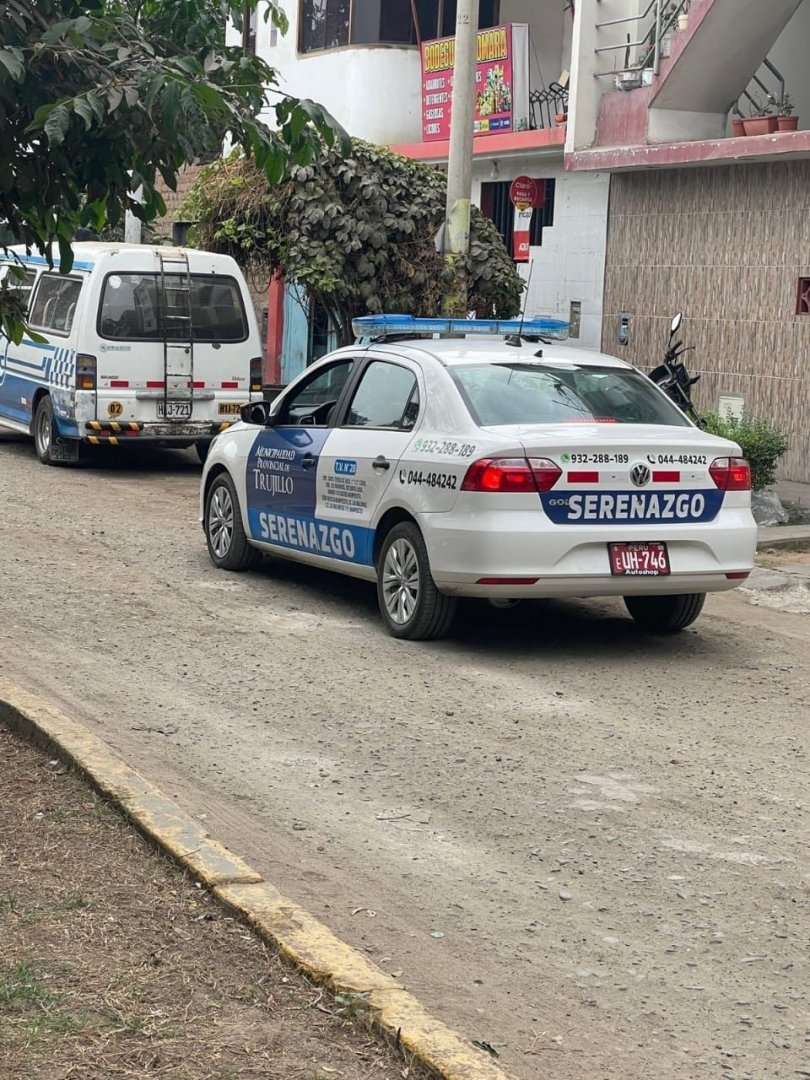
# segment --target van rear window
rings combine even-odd
[[[100,336],[108,339],[145,341],[166,339],[180,341],[192,339],[198,342],[243,342],[248,336],[247,320],[238,283],[232,277],[209,275],[191,275],[189,292],[187,279],[179,275],[165,275],[165,293],[160,287],[160,274],[116,273],[107,276],[104,282],[99,313],[98,328]]]

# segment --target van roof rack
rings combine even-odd
[[[353,331],[358,339],[381,341],[405,337],[423,338],[438,335],[482,335],[529,340],[566,340],[571,324],[561,320],[543,317],[524,319],[505,319],[425,318],[399,314],[356,317],[352,322]]]

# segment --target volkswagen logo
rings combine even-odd
[[[640,487],[646,486],[650,481],[651,477],[651,471],[646,465],[641,463],[634,466],[630,473],[630,478],[635,487]]]

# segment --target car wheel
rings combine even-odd
[[[699,617],[705,601],[705,594],[682,594],[678,595],[644,596],[628,596],[624,598],[627,609],[636,623],[647,632],[659,634],[669,634],[677,632],[691,625]]]
[[[256,563],[260,557],[256,549],[250,546],[243,527],[240,508],[234,484],[228,473],[221,473],[214,479],[207,494],[205,506],[205,533],[209,555],[217,567],[231,571],[244,571]]]
[[[377,565],[377,586],[379,607],[386,628],[394,637],[412,640],[425,640],[438,638],[448,633],[456,611],[457,603],[454,597],[445,596],[438,591],[431,575],[427,550],[423,537],[418,527],[413,522],[402,522],[391,529],[384,540]]]
[[[195,444],[195,449],[200,462],[204,465],[208,456],[211,444],[211,440],[198,440]]]
[[[32,433],[34,438],[35,453],[42,464],[52,465],[58,464],[53,452],[53,448],[58,435],[54,414],[52,402],[49,396],[45,395],[39,399],[34,416]]]

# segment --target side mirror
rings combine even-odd
[[[270,418],[271,403],[264,400],[247,403],[241,407],[240,414],[241,420],[246,423],[258,426],[268,426]]]
[[[681,326],[683,317],[682,312],[678,312],[673,318],[671,324],[671,332],[670,337],[673,337],[677,332]]]

